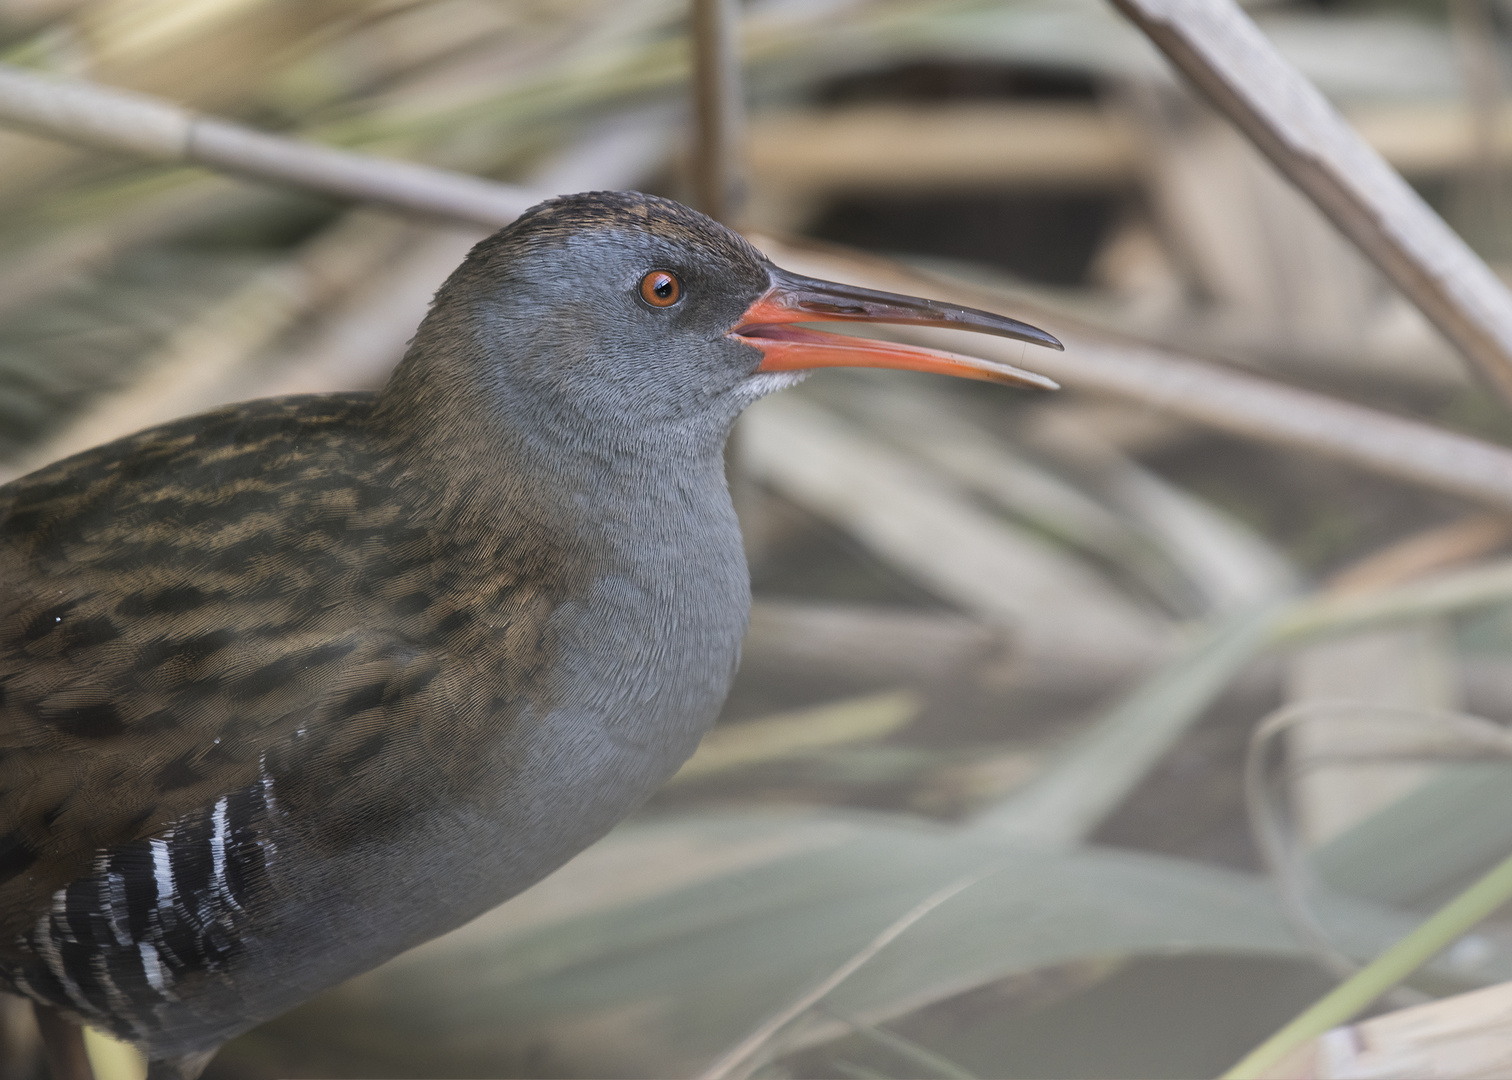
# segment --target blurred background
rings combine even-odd
[[[726,218],[790,268],[988,307],[1074,337],[1051,395],[900,373],[827,372],[755,408],[737,430],[730,465],[757,597],[743,665],[720,726],[689,765],[632,822],[520,899],[234,1042],[205,1075],[221,1080],[283,1076],[530,1077],[1157,1077],[1214,1075],[1512,848],[1512,768],[1502,726],[1512,720],[1512,512],[1298,446],[1261,401],[1247,433],[1162,406],[1161,376],[1126,394],[1076,385],[1077,341],[1123,344],[1256,376],[1498,443],[1512,442],[1510,414],[1407,301],[1103,0],[748,0],[739,10],[744,115]],[[5,477],[159,420],[254,396],[381,385],[443,278],[484,232],[0,130],[0,470]],[[546,193],[629,187],[694,201],[688,0],[0,0],[0,60],[163,97],[258,129],[510,181]],[[1247,5],[1268,37],[1498,273],[1512,273],[1512,5],[1500,0],[1301,0]],[[1445,953],[1382,1009],[1512,979],[1512,925],[1492,921]],[[4,1078],[40,1075],[27,1010],[6,1006]],[[131,1077],[136,1064],[94,1043],[102,1079]],[[1001,358],[1034,369],[1034,350],[1015,344]]]

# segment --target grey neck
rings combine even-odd
[[[695,416],[586,416],[577,400],[496,381],[481,387],[467,372],[510,370],[499,363],[432,362],[421,337],[381,398],[374,419],[387,437],[403,443],[403,455],[451,529],[497,531],[540,545],[549,560],[578,560],[593,586],[553,616],[572,656],[561,673],[602,704],[600,721],[627,731],[657,729],[700,733],[711,723],[732,677],[749,611],[749,580],[741,537],[724,476],[723,447],[728,427],[752,393],[736,391],[728,401],[711,402]]]
[[[512,527],[520,520],[566,536],[588,529],[584,542],[617,548],[631,537],[659,533],[669,538],[714,528],[734,528],[723,472],[723,447],[734,419],[759,393],[741,388],[704,403],[696,412],[670,415],[637,408],[635,402],[576,395],[532,382],[527,369],[489,357],[484,343],[472,338],[467,349],[439,348],[424,328],[381,396],[373,420],[386,438],[399,444],[400,457],[424,474],[435,501],[457,518]]]

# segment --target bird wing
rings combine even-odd
[[[529,577],[465,581],[470,558],[457,539],[423,527],[361,423],[369,406],[362,398],[320,398],[252,403],[161,428],[78,456],[0,489],[0,931],[15,931],[46,905],[49,894],[85,871],[97,851],[148,835],[273,771],[280,778],[280,798],[317,804],[338,833],[343,820],[377,823],[403,808],[371,805],[386,792],[444,789],[443,778],[417,776],[415,785],[344,783],[361,770],[386,770],[391,777],[469,752],[540,668],[543,624],[554,604],[547,588]],[[447,718],[445,755],[429,743],[440,736],[425,721],[444,709]],[[472,656],[503,656],[502,667],[484,672]]]

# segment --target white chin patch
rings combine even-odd
[[[752,401],[784,389],[797,385],[812,373],[806,370],[792,371],[759,372],[747,378],[743,384],[743,388]]]

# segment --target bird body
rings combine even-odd
[[[443,288],[392,381],[381,393],[298,397],[236,405],[141,433],[55,464],[0,489],[0,979],[13,990],[144,1047],[159,1075],[193,1075],[224,1040],[407,948],[463,923],[550,873],[639,804],[691,754],[728,693],[749,608],[748,574],[721,457],[730,424],[755,398],[800,379],[797,352],[813,361],[857,346],[793,328],[773,305],[825,286],[803,318],[877,318],[829,285],[785,276],[736,235],[665,199],[603,192],[549,202],[478,246]],[[871,343],[910,367],[924,352]]]
[[[664,779],[694,747],[726,693],[743,627],[744,570],[734,521],[716,512],[705,523],[666,512],[679,490],[646,503],[687,533],[632,545],[615,513],[596,523],[607,539],[452,522],[422,475],[404,475],[371,448],[373,401],[339,396],[261,403],[158,429],[44,471],[6,506],[0,567],[32,566],[39,589],[8,597],[3,643],[18,657],[6,690],[4,820],[22,825],[9,834],[8,869],[35,858],[4,893],[4,938],[21,935],[17,983],[153,1049],[217,1044],[228,1036],[224,1009],[190,1008],[204,997],[265,987],[269,1001],[235,1001],[236,1028],[482,912],[592,841]],[[188,477],[205,462],[218,473],[201,493],[249,486],[241,497],[165,505],[166,477]],[[147,520],[173,550],[150,556],[155,571],[128,586],[118,564],[148,558],[131,543]],[[61,755],[72,765],[51,784],[38,777]],[[281,459],[301,484],[269,483]],[[157,458],[134,477],[118,479],[123,467]],[[145,1000],[146,1017],[111,999]],[[363,943],[333,955],[323,941]],[[314,449],[286,445],[294,433]],[[184,978],[205,984],[176,993]]]

